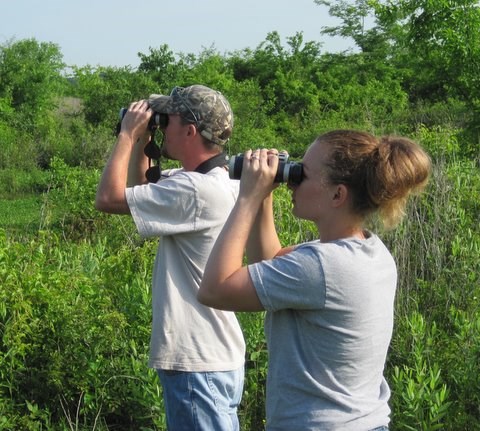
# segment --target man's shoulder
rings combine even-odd
[[[189,172],[189,177],[192,182],[201,189],[205,189],[209,191],[214,191],[227,190],[232,191],[238,193],[239,185],[239,181],[230,179],[229,176],[228,171],[221,167],[217,167],[206,173]]]

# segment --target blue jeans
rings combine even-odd
[[[167,423],[167,430],[172,431],[239,431],[239,423],[237,413],[237,409],[242,397],[244,377],[244,370],[242,366],[240,369],[234,371],[218,372],[187,372],[164,370],[157,370],[162,386]]]

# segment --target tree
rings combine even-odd
[[[353,3],[345,0],[335,2],[324,0],[313,0],[316,4],[328,6],[330,15],[340,18],[342,22],[338,27],[324,28],[324,33],[352,38],[363,52],[377,52],[376,60],[383,57],[397,67],[403,76],[405,89],[409,92],[411,100],[427,99],[433,101],[444,100],[448,97],[459,97],[473,106],[478,94],[480,75],[480,7],[477,0],[403,0],[395,2],[388,0],[357,0]],[[364,23],[367,16],[373,17],[371,28],[366,29]]]
[[[302,34],[298,33],[292,37],[287,38],[287,47],[282,46],[278,32],[272,32],[267,35],[266,41],[260,44],[255,51],[245,50],[241,53],[233,56],[229,62],[233,70],[234,78],[239,81],[253,79],[257,81],[262,90],[265,102],[269,107],[269,113],[276,114],[282,112],[288,115],[301,115],[310,110],[318,108],[316,94],[315,78],[320,50],[320,44],[313,42],[304,43]]]
[[[72,79],[73,85],[73,95],[80,98],[82,101],[83,110],[87,123],[93,126],[106,125],[113,127],[118,118],[119,110],[135,100],[148,98],[154,86],[153,82],[148,74],[133,71],[128,67],[116,68],[118,67],[102,67],[94,68],[88,67],[75,68]]]
[[[472,94],[478,94],[478,88],[480,68],[480,7],[477,0],[403,0],[397,3],[376,1],[372,3],[378,20],[385,23],[391,23],[393,19],[402,22],[405,30],[404,44],[413,62],[415,80],[412,84],[412,90],[421,97],[441,99],[446,96],[459,97],[464,100],[471,101]]]
[[[443,105],[443,111],[447,112],[461,105],[465,107],[465,117],[469,126],[468,130],[477,136],[477,142],[480,130],[480,6],[477,0],[374,0],[338,1],[314,0],[316,4],[329,6],[329,13],[343,21],[339,26],[324,29],[324,33],[353,38],[364,54],[369,55],[364,59],[376,68],[381,62],[396,71],[397,76],[413,107]],[[372,25],[367,30],[364,25],[365,17],[371,17]]]
[[[344,0],[337,1],[319,0],[314,0],[314,3],[328,7],[330,15],[341,19],[341,24],[337,26],[327,27],[323,27],[322,32],[324,34],[346,38],[351,38],[362,52],[374,52],[387,47],[387,39],[385,31],[381,31],[375,26],[367,28],[367,21],[373,20],[372,9],[369,0],[357,0],[353,2]]]
[[[0,47],[0,98],[5,104],[6,100],[15,111],[20,114],[18,127],[31,127],[37,117],[55,106],[55,101],[65,83],[61,73],[64,68],[63,57],[58,46],[52,43],[40,43],[33,39],[26,39],[15,42],[11,41]]]
[[[163,44],[158,48],[149,47],[149,54],[137,53],[141,61],[137,71],[140,73],[148,74],[155,83],[156,81],[157,87],[164,88],[169,87],[171,82],[175,79],[178,69],[174,53],[169,48],[167,44]]]
[[[410,62],[412,73],[405,85],[412,101],[425,100],[431,103],[440,101],[448,103],[450,99],[458,100],[466,105],[467,132],[475,134],[470,139],[477,142],[480,131],[480,5],[476,0],[403,0],[395,4],[388,2],[381,4],[380,0],[373,3],[378,19],[383,22],[391,22],[393,18],[403,23],[405,31],[404,47],[408,57],[404,56],[401,60]]]

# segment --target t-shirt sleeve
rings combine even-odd
[[[310,247],[300,247],[283,256],[268,261],[264,261],[248,266],[249,273],[260,300],[265,309],[269,311],[277,311],[283,309],[300,309],[307,310],[324,308],[326,297],[325,277],[321,263],[317,254]]]
[[[197,196],[195,186],[187,175],[179,173],[155,183],[126,188],[126,197],[132,216],[140,235],[146,237],[175,234],[194,230],[195,226],[197,206],[196,202]]]

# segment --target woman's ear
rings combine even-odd
[[[345,203],[347,199],[348,195],[348,191],[347,187],[343,184],[337,184],[339,185],[335,185],[335,187],[333,191],[332,204],[335,207],[339,207]]]

